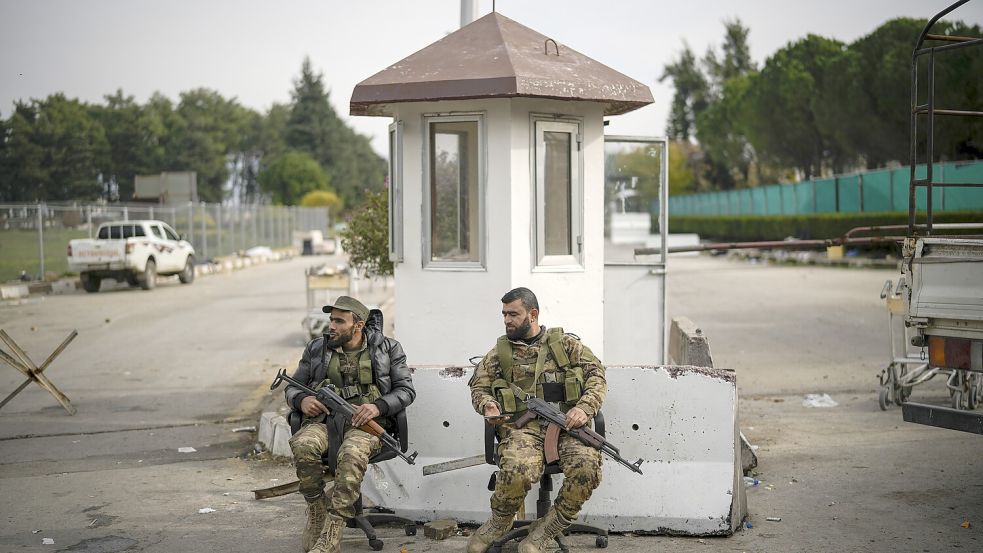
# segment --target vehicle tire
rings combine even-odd
[[[962,392],[954,392],[951,399],[951,407],[954,409],[960,410],[964,409],[963,403],[964,393]]]
[[[183,270],[179,274],[179,279],[182,284],[189,284],[193,282],[195,277],[194,259],[192,256],[188,256]]]
[[[886,385],[880,387],[878,400],[879,406],[882,411],[886,411],[888,407],[892,403],[889,398],[889,394],[890,388]]]
[[[93,276],[91,274],[82,272],[80,275],[80,280],[84,290],[88,293],[94,293],[99,291],[101,283],[101,278]]]
[[[140,285],[143,290],[152,290],[156,285],[157,274],[155,261],[153,259],[149,259],[146,264],[145,269],[140,279]]]

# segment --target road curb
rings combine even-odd
[[[269,255],[260,255],[250,256],[240,255],[217,258],[195,265],[195,276],[207,276],[231,272],[263,264],[288,260],[300,254],[297,248],[290,247],[270,251]],[[21,299],[36,295],[70,293],[82,288],[81,283],[78,277],[72,277],[50,282],[45,281],[20,284],[6,284],[0,285],[0,300],[8,300]]]

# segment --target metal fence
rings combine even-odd
[[[843,212],[908,212],[910,167],[901,168],[877,170],[786,184],[778,184],[745,189],[670,197],[669,210],[671,215],[789,215]],[[976,210],[983,209],[983,188],[934,188],[933,193],[933,209],[937,211]],[[943,182],[983,182],[983,161],[935,163],[932,172]],[[926,204],[926,188],[920,188],[917,192],[918,209],[924,209]],[[926,175],[926,165],[915,167],[918,175]]]
[[[18,278],[37,279],[49,274],[61,275],[67,271],[67,244],[73,238],[92,238],[99,224],[110,221],[152,219],[165,221],[193,245],[199,261],[226,255],[256,246],[283,247],[292,245],[294,231],[320,230],[326,234],[329,226],[328,209],[291,206],[199,204],[172,206],[73,204],[0,204],[0,282]]]

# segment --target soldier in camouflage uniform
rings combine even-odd
[[[369,311],[359,300],[341,295],[334,304],[322,309],[331,315],[327,334],[308,343],[293,378],[315,389],[328,385],[334,386],[336,392],[357,407],[351,423],[342,427],[329,417],[328,409],[314,397],[293,385],[286,388],[286,403],[295,411],[290,416],[302,416],[302,427],[290,440],[301,491],[308,504],[308,516],[302,540],[304,550],[316,553],[339,553],[341,535],[346,519],[354,517],[354,508],[369,459],[381,449],[380,439],[358,428],[373,419],[391,432],[393,426],[389,418],[407,407],[416,397],[403,349],[398,342],[382,335],[382,314],[377,310]],[[324,474],[322,455],[336,456],[333,488],[329,494],[324,494]]]
[[[606,393],[605,369],[601,363],[578,338],[557,328],[547,329],[538,322],[539,309],[536,297],[528,288],[516,288],[501,298],[506,333],[478,365],[470,382],[472,402],[477,412],[488,417],[525,410],[525,406],[509,388],[511,383],[550,402],[555,402],[565,411],[568,429],[586,425],[600,408]],[[545,464],[544,444],[545,427],[536,420],[520,429],[500,419],[486,419],[493,424],[499,424],[498,471],[495,490],[491,499],[491,518],[469,538],[467,553],[484,553],[491,543],[511,530],[514,516],[534,482],[540,480]],[[599,451],[562,432],[559,441],[559,463],[564,475],[563,484],[548,514],[531,526],[528,536],[519,543],[519,553],[541,553],[546,545],[570,525],[601,480],[601,457]]]

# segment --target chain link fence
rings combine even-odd
[[[38,280],[51,275],[59,276],[67,272],[67,247],[70,240],[77,238],[92,238],[101,223],[124,220],[156,219],[166,222],[192,244],[200,261],[246,250],[254,246],[285,247],[294,245],[293,232],[318,230],[326,235],[329,228],[328,208],[309,208],[294,206],[199,204],[172,206],[73,204],[0,204],[0,282],[17,279]]]

